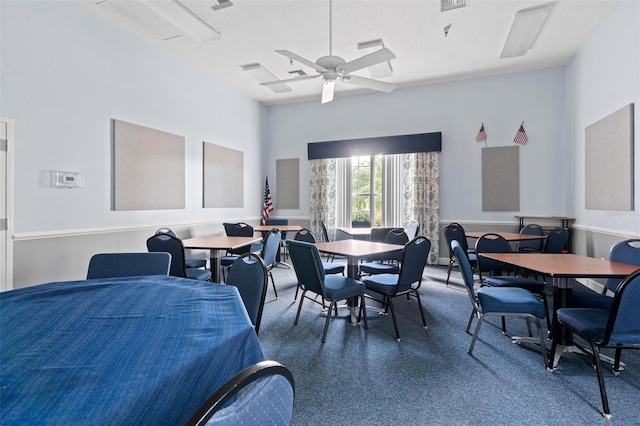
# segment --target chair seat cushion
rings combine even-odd
[[[562,308],[557,310],[557,317],[560,322],[596,341],[602,341],[609,316],[609,310],[604,309],[584,308]],[[610,340],[610,344],[620,343],[629,344],[640,344],[640,331],[639,333],[640,324],[636,327],[627,328],[631,331],[623,333],[613,331],[611,335]]]
[[[202,268],[206,267],[206,259],[192,258],[187,258],[189,259],[185,259],[185,264],[186,268]]]
[[[203,281],[207,281],[207,280],[211,279],[211,271],[204,269],[196,269],[188,268],[190,269],[186,269],[186,272],[187,278],[192,279]]]
[[[606,295],[600,294],[593,291],[574,291],[572,300],[574,308],[592,308],[610,310],[613,300],[613,298]]]
[[[330,300],[338,300],[364,294],[366,288],[363,282],[344,276],[334,274],[325,276],[324,284],[327,298]]]
[[[391,274],[399,274],[399,266],[395,264],[384,263],[378,262],[366,262],[359,265],[359,267],[361,272],[366,273],[372,275],[388,273]]]
[[[398,282],[399,276],[398,274],[378,274],[366,278],[362,281],[365,283],[366,288],[377,293],[385,295],[389,295],[393,294],[396,288]]]
[[[325,272],[325,274],[343,274],[344,272],[345,266],[344,264],[329,262],[322,262],[322,265]]]
[[[527,278],[516,276],[493,276],[485,278],[485,282],[488,286],[497,287],[517,287],[526,289],[534,293],[540,293],[544,291],[545,287],[545,282],[536,280],[531,278]]]
[[[482,287],[476,291],[483,313],[529,313],[541,319],[546,318],[546,311],[540,300],[529,291],[522,288],[510,287]]]

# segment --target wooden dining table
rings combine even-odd
[[[261,241],[262,237],[246,237],[236,236],[214,235],[202,236],[185,239],[183,241],[184,247],[190,249],[206,249],[210,251],[210,268],[212,275],[213,282],[221,282],[221,275],[220,258],[225,254],[227,250],[235,249]]]
[[[316,246],[320,252],[347,257],[347,276],[354,279],[359,279],[359,258],[385,253],[402,250],[403,246],[378,242],[373,242],[364,240],[350,239],[338,240],[327,242],[316,243]],[[351,309],[351,320],[352,324],[357,324],[355,304],[350,301],[349,305]]]
[[[578,278],[623,278],[640,269],[637,265],[628,264],[573,254],[539,253],[492,253],[482,252],[479,256],[509,264],[521,269],[541,274],[545,276],[551,277],[553,286],[553,303],[554,313],[558,308],[571,307],[572,303],[572,280]],[[553,365],[555,366],[562,353],[566,351],[574,351],[572,335],[567,329],[561,329],[562,335],[559,341],[557,353],[553,355]]]

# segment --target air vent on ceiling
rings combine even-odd
[[[301,70],[295,70],[293,71],[288,71],[289,74],[296,74],[298,76],[305,76],[307,75],[305,71]]]
[[[233,4],[231,1],[227,0],[213,0],[211,1],[215,4],[214,5],[210,7],[215,11],[223,9],[232,6]]]
[[[467,6],[469,0],[441,0],[441,12],[443,12]]]

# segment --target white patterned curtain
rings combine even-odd
[[[310,165],[310,222],[311,230],[318,240],[321,240],[322,231],[320,221],[324,222],[328,232],[330,240],[335,240],[336,216],[336,198],[337,194],[336,187],[336,159],[321,159],[317,160],[311,160]]]
[[[439,259],[439,152],[425,152],[413,154],[404,154],[403,176],[404,188],[404,223],[415,220],[419,223],[419,234],[429,239],[431,243],[431,249],[428,260],[428,264],[437,264]]]

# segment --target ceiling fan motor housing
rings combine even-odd
[[[317,65],[327,70],[326,72],[322,72],[324,78],[329,80],[338,78],[337,77],[344,72],[340,70],[340,66],[345,64],[347,62],[342,58],[337,56],[333,56],[324,56],[319,58],[316,62]]]

